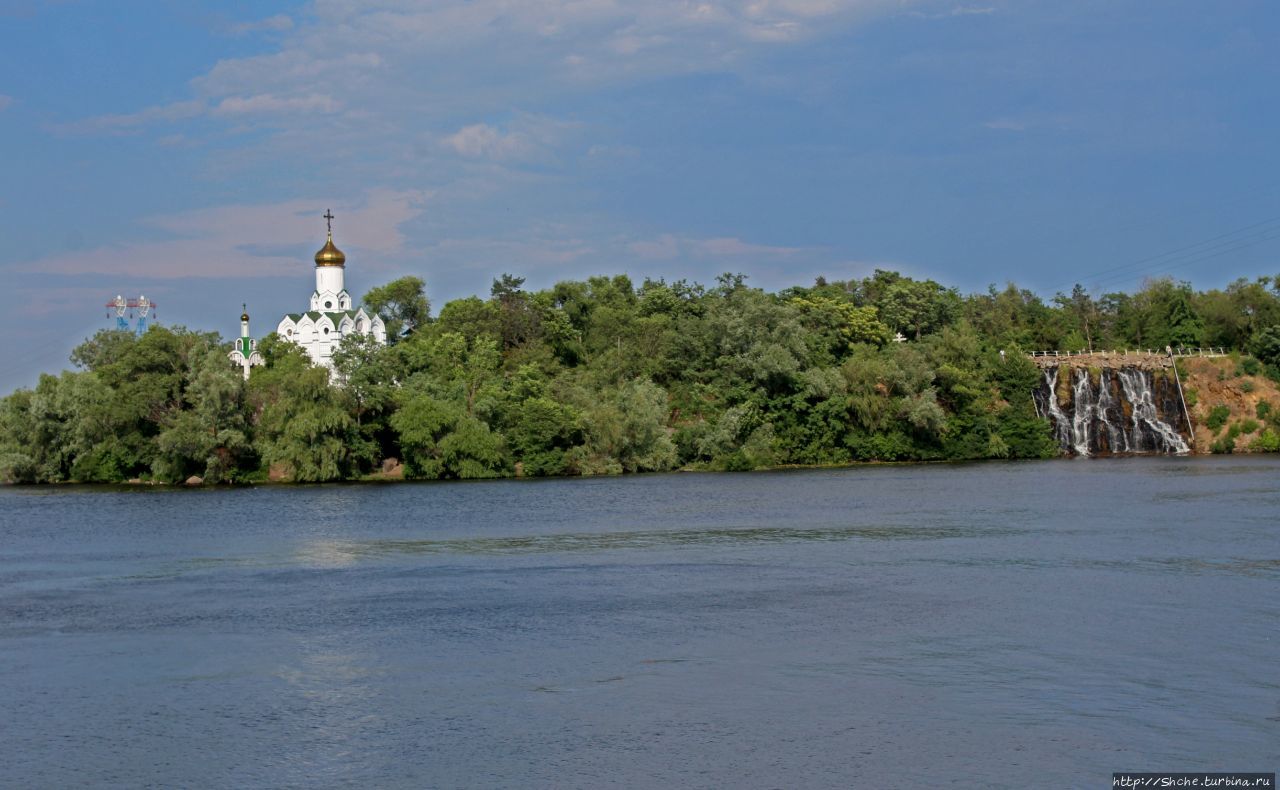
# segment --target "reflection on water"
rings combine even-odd
[[[1280,688],[1274,673],[1280,606],[1277,458],[1182,458],[849,469],[742,475],[678,475],[566,481],[183,491],[0,489],[0,708],[5,747],[0,786],[752,787],[1104,785],[1113,770],[1273,770],[1280,759]]]
[[[443,540],[373,540],[344,542],[320,541],[308,544],[299,556],[324,565],[344,565],[361,558],[391,555],[436,554],[531,554],[621,550],[638,550],[666,547],[766,544],[799,541],[894,540],[924,540],[1017,534],[1024,531],[1006,528],[881,526],[877,527],[786,528],[744,528],[681,530],[663,530],[533,535],[522,537],[483,538]]]

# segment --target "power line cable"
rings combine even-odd
[[[1171,271],[1252,247],[1276,239],[1280,239],[1280,228],[1276,228],[1270,233],[1254,238],[1238,239],[1234,244],[1218,251],[1196,256],[1180,262],[1163,262],[1155,266],[1106,278],[1100,281],[1095,281],[1094,285],[1101,286],[1110,283],[1124,282],[1157,273]]]
[[[1063,284],[1052,289],[1056,292],[1079,283],[1090,281],[1099,276],[1133,269],[1137,272],[1161,268],[1163,262],[1153,267],[1144,265],[1163,258],[1171,258],[1175,260],[1186,255],[1196,255],[1219,247],[1234,244],[1252,236],[1270,233],[1276,230],[1275,223],[1280,222],[1280,216],[1275,216],[1195,243],[1182,246],[1111,268],[1099,270],[1086,275],[1075,278],[1072,283]],[[1265,228],[1254,234],[1248,234],[1239,238],[1233,238],[1245,232]],[[1106,281],[1114,278],[1102,278]],[[1125,277],[1131,276],[1126,272]]]

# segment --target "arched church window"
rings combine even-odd
[[[327,326],[323,330],[324,334],[329,334],[330,330]]]

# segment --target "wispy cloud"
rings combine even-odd
[[[188,100],[167,104],[148,107],[133,113],[105,114],[55,126],[54,130],[63,134],[124,133],[131,133],[145,126],[162,123],[171,123],[198,117],[208,110],[204,101]]]
[[[226,117],[259,114],[292,113],[333,113],[341,109],[341,104],[332,97],[322,94],[314,93],[303,96],[282,97],[270,94],[262,94],[244,97],[236,96],[225,98],[209,111],[214,117]]]
[[[531,148],[531,144],[522,134],[515,132],[505,133],[490,125],[481,123],[464,127],[443,140],[444,144],[464,156],[475,158],[484,157],[499,159],[506,159],[519,156],[525,153]]]
[[[336,236],[351,258],[356,259],[362,252],[377,256],[396,255],[404,249],[405,238],[400,225],[422,214],[423,193],[415,191],[372,190],[358,205],[323,199],[298,199],[276,204],[223,206],[145,218],[140,224],[163,233],[167,238],[115,245],[55,255],[6,267],[13,272],[71,275],[108,274],[165,280],[192,277],[249,278],[287,275],[309,265],[309,252],[323,231],[319,218],[324,209],[331,206],[339,217]]]
[[[867,17],[895,12],[919,0],[666,0],[623,4],[608,0],[478,0],[442,2],[415,0],[333,0],[315,3],[309,16],[296,20],[284,14],[231,26],[233,33],[277,32],[277,51],[223,60],[191,80],[191,100],[87,119],[63,126],[74,131],[117,132],[202,116],[223,117],[234,107],[266,112],[359,110],[392,123],[409,115],[419,122],[432,116],[478,114],[498,105],[539,101],[542,97],[642,77],[734,70],[756,53],[831,34]],[[489,156],[520,147],[520,131],[481,128],[455,129],[459,148]]]
[[[3,111],[9,107],[13,102],[13,98],[8,95],[0,94],[0,111]]]
[[[553,150],[565,140],[568,135],[577,125],[573,123],[533,114],[520,114],[505,128],[484,123],[468,125],[440,140],[445,147],[464,157],[474,159],[485,159],[502,163],[512,163],[546,161],[553,157]]]
[[[293,21],[288,15],[278,14],[261,20],[232,24],[227,31],[233,35],[244,35],[261,32],[283,32],[292,29],[294,25]]]
[[[341,103],[328,95],[314,93],[306,95],[284,96],[265,94],[227,97],[213,104],[200,100],[191,100],[150,107],[134,113],[101,115],[54,127],[57,131],[69,134],[85,134],[101,132],[123,134],[136,132],[144,127],[160,124],[170,124],[205,116],[222,119],[230,119],[248,116],[331,114],[343,109]]]
[[[682,259],[731,258],[744,260],[755,259],[777,259],[786,258],[813,251],[809,248],[764,245],[747,242],[735,237],[693,238],[664,234],[654,238],[632,241],[626,248],[638,259],[652,261]]]
[[[987,16],[996,13],[997,9],[991,6],[957,6],[947,10],[934,12],[913,11],[911,15],[918,18],[935,20],[969,16]]]

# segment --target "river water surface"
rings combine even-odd
[[[377,787],[742,787],[1109,786],[1111,771],[1275,771],[1280,765],[1280,458],[1139,458],[572,480],[194,490],[11,488],[0,491],[0,786]]]

